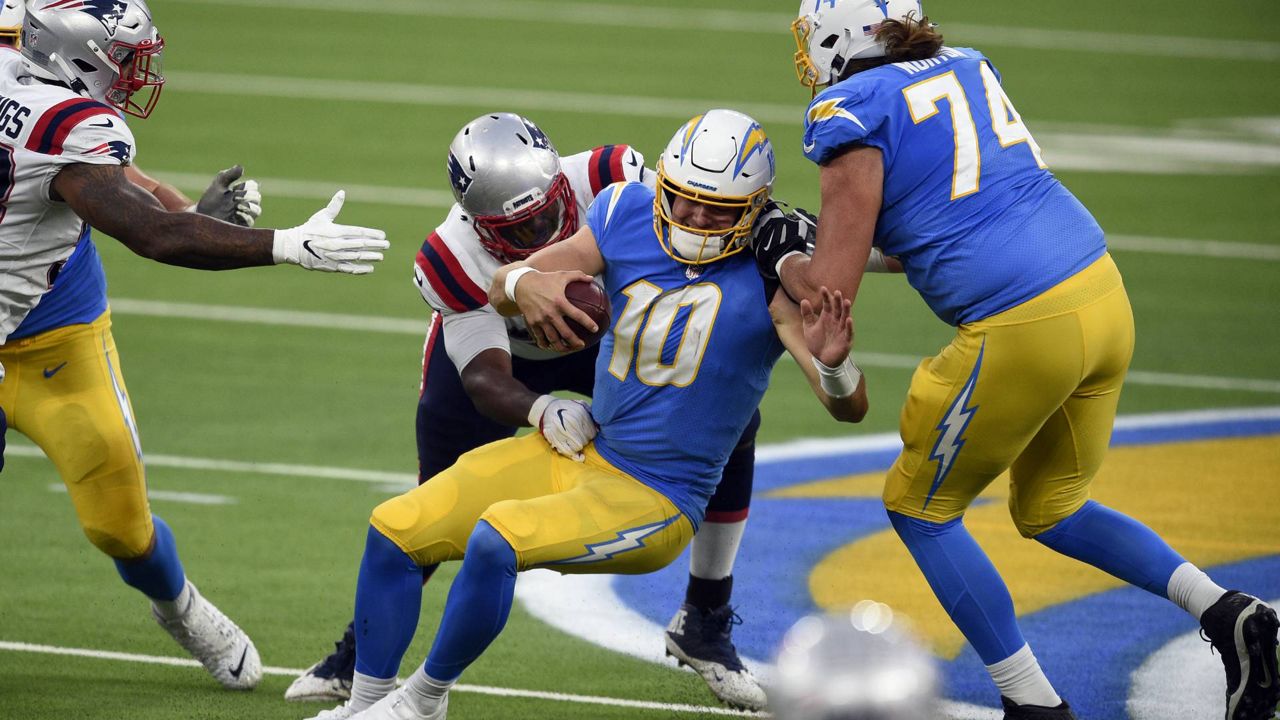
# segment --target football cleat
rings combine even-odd
[[[190,603],[184,615],[168,620],[162,618],[153,604],[152,613],[158,623],[222,685],[227,689],[246,690],[254,688],[262,678],[262,666],[258,651],[248,636],[232,621],[199,593],[193,583],[186,581],[190,594]]]
[[[304,673],[294,680],[286,690],[284,696],[286,700],[299,702],[320,701],[342,701],[350,698],[356,658],[354,628],[353,624],[349,624],[343,636],[335,645],[335,650],[325,658],[309,667]]]
[[[1005,712],[1004,720],[1076,720],[1076,716],[1072,712],[1067,702],[1063,701],[1060,705],[1053,707],[1030,705],[1019,705],[1001,695],[1002,706]]]
[[[743,665],[731,640],[732,625],[742,624],[741,618],[727,605],[705,612],[685,602],[672,619],[665,634],[666,654],[675,658],[680,666],[689,666],[699,673],[715,696],[731,707],[748,710],[761,710],[766,706],[767,698],[758,681]]]
[[[408,688],[401,687],[369,708],[363,711],[350,716],[351,720],[446,720],[448,701],[448,691],[424,715],[407,696]]]
[[[1226,674],[1226,720],[1271,720],[1280,699],[1280,679],[1277,675],[1277,636],[1280,626],[1275,610],[1255,597],[1236,591],[1230,591],[1204,612],[1200,619],[1203,634],[1221,656]]]
[[[350,708],[347,702],[330,709],[324,710],[307,720],[348,720],[356,715],[356,711]]]

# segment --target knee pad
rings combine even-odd
[[[127,561],[143,557],[148,553],[152,546],[154,532],[148,515],[144,522],[118,523],[104,523],[100,525],[83,525],[82,530],[91,543],[102,552],[112,558]]]

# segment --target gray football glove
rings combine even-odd
[[[252,227],[261,212],[261,202],[262,198],[257,181],[252,179],[237,183],[243,173],[243,167],[239,164],[218,173],[210,185],[193,208],[195,212],[220,220],[247,227]]]

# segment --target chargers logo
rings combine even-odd
[[[117,0],[56,0],[43,8],[47,10],[79,10],[92,16],[102,24],[109,35],[114,35],[127,9],[127,2],[121,2]]]
[[[740,148],[734,169],[734,178],[739,175],[749,160],[757,153],[765,153],[772,169],[773,161],[771,146],[761,126],[757,123],[753,123],[750,127],[746,136]]]
[[[466,173],[461,163],[453,153],[449,153],[447,165],[451,183],[458,197],[464,197],[470,186],[472,184],[473,178]]]
[[[867,130],[866,126],[853,114],[838,106],[841,100],[838,98],[815,103],[809,109],[807,117],[807,124],[811,125],[836,118],[842,118],[852,122],[865,131]]]

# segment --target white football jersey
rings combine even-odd
[[[54,275],[71,254],[83,230],[84,223],[67,204],[50,199],[50,184],[62,167],[74,163],[127,165],[135,153],[134,137],[116,109],[78,95],[66,88],[42,83],[30,77],[19,53],[9,48],[0,48],[0,345],[7,339],[50,287]]]
[[[415,282],[425,300],[443,318],[448,354],[459,372],[484,349],[498,348],[522,358],[538,360],[556,357],[561,353],[537,348],[521,316],[503,318],[488,302],[487,293],[496,271],[506,263],[489,254],[483,247],[468,215],[459,204],[454,204],[445,220],[425,241],[415,261]],[[616,182],[633,181],[654,185],[655,174],[645,168],[643,155],[626,145],[609,145],[561,158],[561,166],[574,196],[579,218],[584,218],[589,205],[604,188]]]

